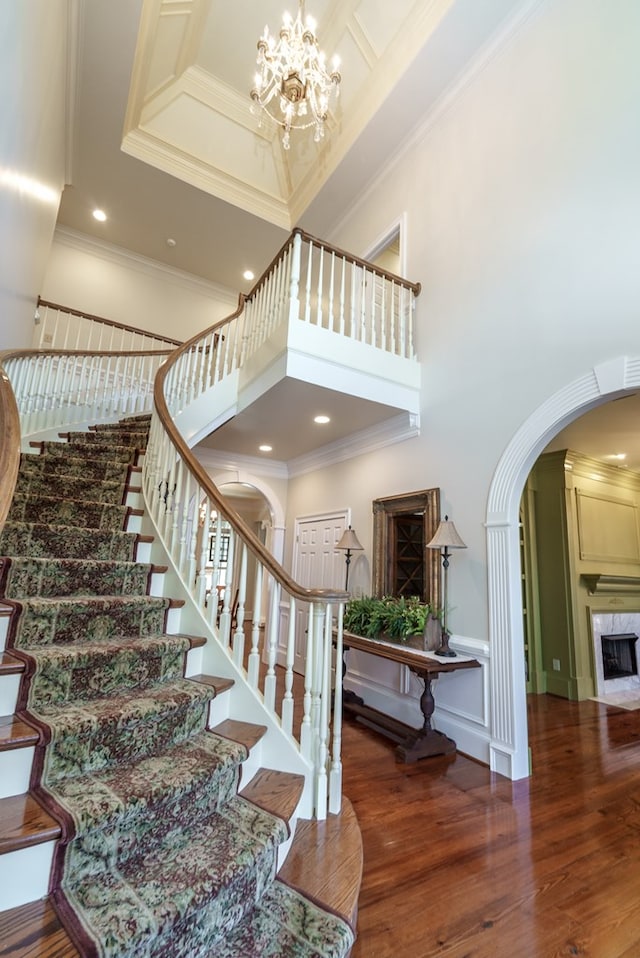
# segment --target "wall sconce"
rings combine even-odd
[[[450,550],[468,548],[458,534],[453,522],[445,515],[445,520],[441,520],[433,538],[426,544],[426,548],[441,550],[444,571],[443,590],[443,601],[441,645],[435,652],[437,656],[456,657],[457,653],[449,648],[449,634],[447,628],[448,582],[448,573]]]
[[[345,551],[346,568],[345,587],[345,591],[348,591],[349,566],[350,566],[352,552],[357,551],[364,551],[364,547],[360,543],[355,533],[350,524],[341,537],[335,548],[337,550]]]

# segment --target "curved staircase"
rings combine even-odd
[[[38,443],[33,455],[23,455],[11,510],[0,537],[0,601],[7,630],[0,670],[5,705],[0,709],[0,782],[0,868],[14,877],[0,901],[0,939],[10,955],[148,956],[152,958],[344,957],[351,950],[359,876],[339,880],[346,863],[361,854],[357,827],[348,802],[339,820],[295,824],[303,783],[299,775],[260,768],[240,791],[241,768],[265,731],[261,726],[230,720],[215,723],[216,697],[232,694],[231,681],[198,673],[201,638],[180,634],[180,603],[163,596],[163,568],[148,562],[149,538],[140,535],[139,466],[147,442],[148,416],[65,435],[65,442]],[[312,866],[322,830],[324,869]]]

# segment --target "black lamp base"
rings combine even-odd
[[[449,633],[443,630],[441,634],[441,644],[439,648],[434,651],[434,654],[443,657],[457,657],[457,653],[449,647]]]

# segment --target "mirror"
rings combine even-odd
[[[435,533],[440,520],[440,488],[434,488],[400,495],[373,500],[373,594],[379,597],[386,595],[417,595],[435,609],[440,609],[441,556],[439,551],[425,548]]]

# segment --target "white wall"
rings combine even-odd
[[[237,305],[239,292],[215,285],[185,272],[167,267],[143,257],[95,240],[89,236],[59,227],[56,231],[41,293],[42,299],[184,341],[232,313]]]
[[[640,49],[640,6],[633,0],[543,0],[529,4],[529,16],[475,62],[475,70],[452,90],[385,171],[356,200],[329,237],[340,247],[361,253],[406,211],[407,277],[423,284],[417,311],[418,349],[423,371],[421,435],[400,445],[291,482],[288,518],[332,502],[353,508],[353,524],[362,543],[370,548],[372,498],[434,486],[441,487],[442,511],[452,517],[469,548],[453,557],[449,577],[449,627],[466,642],[490,649],[491,713],[487,723],[492,767],[516,778],[528,773],[516,489],[511,489],[511,513],[496,515],[487,506],[493,476],[509,478],[510,469],[499,463],[508,446],[513,463],[531,461],[551,437],[532,427],[542,406],[567,386],[570,397],[550,404],[569,413],[564,423],[542,414],[539,422],[557,422],[558,429],[598,394],[594,368],[622,356],[638,356],[640,296],[640,195],[638,173],[640,166],[640,74],[636,52]],[[478,750],[484,734],[479,712],[466,725],[476,724]],[[498,524],[487,533],[486,520]]]
[[[67,17],[67,0],[5,0],[0,6],[0,87],[3,93],[0,117],[0,348],[28,347],[31,337],[31,324],[46,265],[65,176]]]
[[[632,0],[548,0],[532,6],[531,17],[477,68],[471,82],[463,85],[387,172],[363,195],[331,234],[336,245],[357,252],[363,250],[406,210],[408,278],[423,283],[417,311],[418,349],[423,365],[422,436],[317,476],[296,478],[291,484],[288,521],[311,506],[350,505],[358,535],[365,545],[372,498],[437,485],[442,489],[442,510],[451,516],[470,549],[455,556],[449,579],[452,629],[467,636],[488,637],[485,520],[488,488],[501,453],[522,422],[554,392],[608,358],[638,350],[640,300],[640,194],[638,174],[640,167],[640,72],[636,55],[640,45],[640,5]]]

